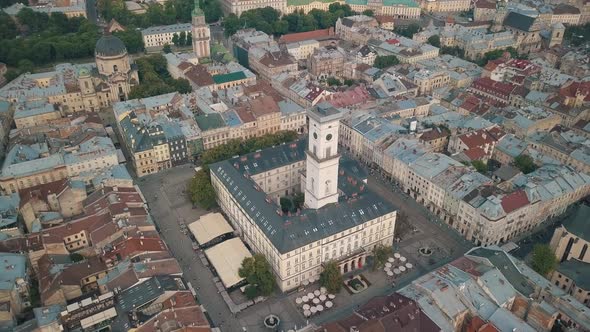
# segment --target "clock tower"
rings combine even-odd
[[[199,6],[199,0],[195,0],[194,7],[192,14],[192,41],[193,51],[198,58],[203,58],[210,57],[210,27],[206,24],[204,12],[202,10]]]
[[[320,104],[313,108],[307,111],[309,122],[309,133],[306,163],[305,204],[307,208],[318,209],[328,204],[338,202],[338,171],[340,155],[338,153],[338,139],[339,125],[342,114],[339,110],[328,104]]]

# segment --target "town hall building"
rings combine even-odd
[[[341,157],[338,151],[339,124],[342,113],[331,105],[323,103],[308,111],[309,125],[309,134],[307,139],[239,156],[210,165],[211,181],[216,192],[219,205],[239,235],[253,251],[264,255],[271,265],[280,289],[286,291],[318,279],[325,262],[336,261],[343,274],[361,268],[377,245],[392,246],[394,235],[397,208],[367,189],[366,175],[355,161]],[[293,212],[283,213],[278,203],[281,197],[296,193],[305,193],[304,207]]]

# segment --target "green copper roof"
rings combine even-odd
[[[195,0],[194,3],[194,8],[192,12],[192,16],[204,16],[204,12],[203,11],[200,7],[199,4],[199,0]]]
[[[367,5],[368,1],[369,0],[345,0],[346,4],[351,5]]]
[[[236,72],[225,74],[220,74],[212,76],[213,79],[216,84],[220,84],[229,82],[241,80],[246,78],[246,76],[243,71],[238,71],[240,72]]]
[[[330,3],[336,2],[339,0],[287,0],[287,5],[290,6],[302,6],[312,4],[310,3],[315,2]]]
[[[415,7],[419,7],[418,3],[412,0],[383,0],[383,5],[386,6],[400,6]]]

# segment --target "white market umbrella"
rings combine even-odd
[[[310,277],[312,278],[309,278],[309,282],[310,284],[314,282],[315,281],[314,277]]]
[[[320,312],[323,311],[324,308],[321,304],[317,306],[317,310]]]
[[[316,297],[320,295],[321,294],[320,290],[316,290],[315,289],[314,294]]]
[[[297,305],[300,305],[302,303],[302,299],[299,297],[297,297],[295,301]]]
[[[319,296],[320,301],[322,301],[322,302],[326,300],[327,296],[326,298],[326,295],[322,294]]]
[[[407,269],[403,266],[400,266],[399,268],[400,272],[405,272],[406,270]]]
[[[331,299],[335,299],[335,295],[333,294],[328,294],[328,298]]]
[[[398,253],[394,253],[395,260],[396,259],[398,259],[402,256]]]
[[[388,271],[387,274],[389,276],[393,276],[394,274],[392,271]]]
[[[326,308],[331,308],[333,305],[332,301],[327,301],[325,304]]]
[[[308,299],[310,299],[310,300],[314,298],[314,294],[311,292],[307,294]]]
[[[396,275],[401,273],[399,269],[397,268],[396,267],[393,271],[394,275],[395,273]]]
[[[319,298],[314,298],[313,301],[313,303],[317,305],[317,304],[321,303],[320,302]]]
[[[327,292],[327,291],[326,287],[323,287],[323,285],[320,289],[321,294],[326,294]]]
[[[306,303],[310,300],[309,299],[305,294],[302,298],[302,302],[305,303]]]
[[[385,267],[388,268],[388,269],[392,267],[392,264],[390,262],[386,262],[388,263],[385,263]]]
[[[405,263],[407,264],[405,265],[407,269],[410,269],[414,266],[412,264],[408,262],[409,263]]]
[[[314,314],[317,312],[317,308],[314,306],[310,308],[311,313]]]
[[[387,266],[386,268],[385,266],[383,269],[384,272],[387,272],[388,270]]]
[[[388,262],[392,263],[396,260],[392,257],[389,257],[388,260]]]
[[[407,260],[406,257],[401,256],[400,259],[401,262],[405,262]]]
[[[305,287],[306,286],[310,283],[309,282],[306,278],[305,281],[304,279],[302,283]]]
[[[302,308],[303,308],[304,312],[305,311],[310,309],[310,305],[308,304],[304,304]]]
[[[309,310],[305,310],[304,312],[304,316],[307,317],[311,316],[311,311]]]

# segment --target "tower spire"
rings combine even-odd
[[[199,0],[194,0],[194,7],[192,13],[192,15],[193,17],[198,16],[204,16],[204,12],[203,11],[200,7],[199,2]]]

